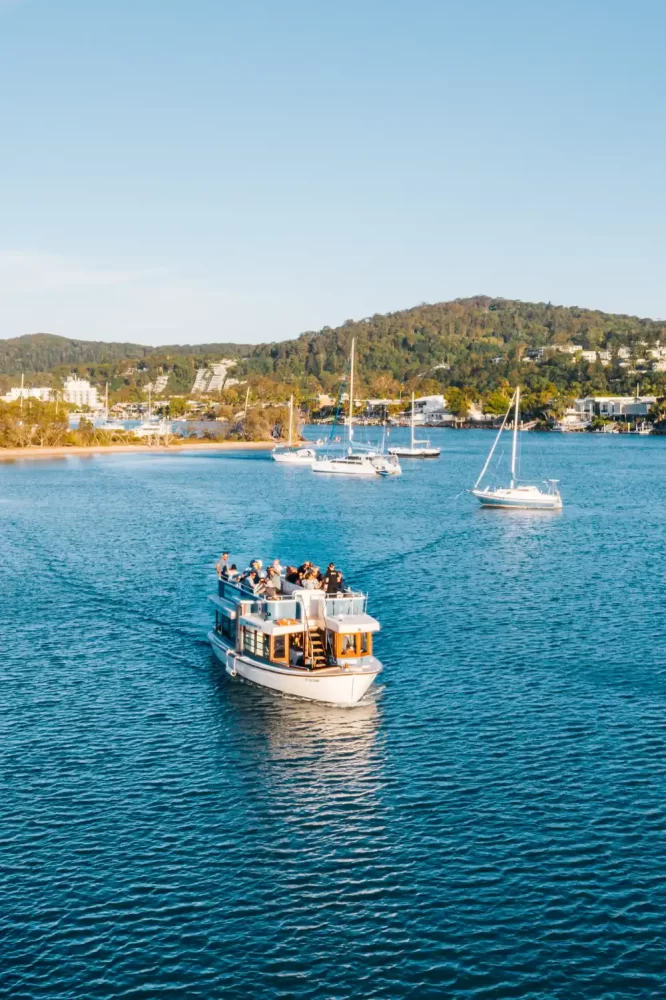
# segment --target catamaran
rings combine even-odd
[[[541,490],[537,485],[520,484],[517,475],[517,451],[520,404],[520,387],[517,387],[510,402],[499,430],[482,470],[471,492],[480,501],[483,506],[503,508],[546,510],[562,509],[562,500],[558,487],[558,480],[549,479],[545,482],[546,490]],[[511,478],[509,487],[491,487],[479,488],[484,477],[511,412],[514,407],[513,431],[511,465]]]
[[[400,475],[402,471],[396,456],[379,453],[371,450],[355,450],[353,446],[354,369],[355,349],[355,339],[352,338],[350,360],[349,397],[349,408],[347,426],[348,449],[346,455],[332,456],[318,456],[312,464],[312,471],[319,473],[336,474],[360,476],[387,476]]]
[[[355,592],[331,594],[318,590],[308,590],[281,578],[282,592],[272,600],[257,596],[242,582],[219,580],[218,594],[209,598],[215,608],[215,626],[207,635],[215,655],[224,665],[227,673],[283,694],[314,701],[350,707],[360,701],[382,669],[382,663],[373,655],[373,635],[380,630],[380,623],[367,613],[367,595]]]
[[[410,447],[402,446],[393,447],[388,449],[390,454],[401,457],[424,458],[439,458],[441,451],[439,447],[432,448],[429,439],[419,440],[415,438],[415,418],[414,414],[415,404],[415,394],[412,394],[410,428]]]
[[[285,464],[311,466],[316,457],[316,454],[313,448],[308,447],[293,449],[293,394],[291,394],[289,404],[289,427],[288,442],[287,446],[278,446],[272,451],[271,456],[274,461]]]

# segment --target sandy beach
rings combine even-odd
[[[152,454],[169,452],[196,451],[230,451],[271,450],[274,446],[274,442],[257,442],[225,441],[221,442],[194,440],[188,440],[168,445],[116,444],[106,445],[43,447],[9,448],[0,448],[0,461],[8,461],[58,458],[62,457],[117,453],[131,453]]]

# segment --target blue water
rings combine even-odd
[[[666,993],[666,693],[664,604],[666,439],[522,434],[525,467],[560,477],[566,506],[561,514],[483,511],[458,493],[474,480],[492,439],[486,431],[431,431],[444,450],[440,462],[405,463],[401,480],[331,480],[271,463],[264,454],[124,455],[0,465],[0,994],[14,998],[432,998],[574,1000],[663,997]],[[348,711],[281,699],[226,677],[205,644],[213,561],[227,545],[239,564],[254,555],[336,562],[371,596],[370,608],[384,625],[376,650],[387,668],[365,704]]]

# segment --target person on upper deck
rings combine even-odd
[[[239,576],[236,564],[232,564],[230,568],[228,569],[227,574],[227,579],[233,580]]]
[[[277,573],[279,577],[284,573],[284,569],[281,564],[279,558],[273,559],[270,569],[272,567]]]
[[[313,590],[318,589],[319,585],[316,576],[312,570],[309,570],[302,579],[301,585],[304,589]]]
[[[228,576],[229,565],[228,567],[229,552],[224,551],[216,564],[217,573],[220,580]]]
[[[334,563],[330,562],[323,580],[323,588],[327,594],[335,594],[344,590],[344,580],[342,575],[335,567]]]
[[[299,573],[297,568],[293,566],[287,566],[285,574],[285,579],[290,583],[295,584],[299,583],[300,578]]]
[[[263,582],[263,592],[268,600],[274,599],[279,595],[281,588],[281,579],[279,574],[275,568],[272,566],[268,568],[266,578]]]
[[[254,594],[259,594],[264,582],[258,571],[256,569],[252,569],[247,575],[243,574],[242,578],[242,583],[243,587],[249,590]]]

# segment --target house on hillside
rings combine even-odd
[[[591,396],[575,400],[574,409],[581,415],[581,419],[591,422],[596,416],[611,420],[629,422],[634,422],[645,419],[656,402],[656,396]]]

